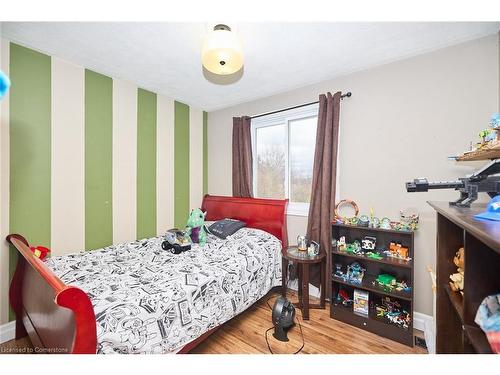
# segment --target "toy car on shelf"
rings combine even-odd
[[[165,241],[162,242],[162,249],[171,251],[174,254],[179,254],[184,251],[190,250],[192,242],[189,235],[185,232],[176,228],[174,228],[167,231],[165,235]]]

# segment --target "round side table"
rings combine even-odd
[[[307,251],[299,251],[296,245],[287,248],[286,252],[283,256],[282,273],[282,293],[283,297],[286,297],[288,273],[288,266],[289,262],[297,263],[298,279],[298,302],[293,304],[298,308],[300,308],[302,312],[302,316],[304,320],[309,320],[309,309],[325,309],[325,295],[326,259],[326,254],[323,252],[315,256],[309,256]],[[320,304],[309,304],[309,264],[320,264]]]

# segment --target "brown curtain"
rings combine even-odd
[[[232,181],[233,197],[253,197],[253,174],[252,170],[253,164],[251,142],[251,118],[246,116],[242,117],[233,117],[233,134],[232,157]]]
[[[332,230],[331,226],[335,204],[337,158],[338,150],[339,120],[341,92],[338,92],[333,95],[330,93],[320,95],[319,100],[319,108],[312,183],[312,189],[308,220],[307,234],[310,239],[319,243],[321,250],[327,254],[326,273],[331,272],[331,249]],[[311,270],[311,283],[316,286],[319,286],[319,267]],[[326,285],[326,295],[329,299],[331,285]]]

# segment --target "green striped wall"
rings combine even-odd
[[[22,233],[35,243],[50,243],[51,204],[50,206],[51,190],[51,65],[50,57],[15,44],[11,44],[10,53],[10,76],[12,83],[10,94],[10,213],[9,221],[11,233]],[[10,274],[12,275],[17,257],[17,252],[13,250],[10,253]]]
[[[86,69],[85,74],[85,246],[87,250],[94,249],[109,245],[113,243],[112,220],[112,82],[110,78]]]
[[[121,238],[143,238],[157,235],[172,225],[184,228],[191,205],[202,201],[195,194],[207,191],[207,114],[183,103],[166,98],[141,88],[121,85],[111,78],[12,43],[7,42],[9,55],[8,67],[12,85],[8,98],[9,114],[7,120],[10,149],[8,153],[10,171],[0,171],[9,186],[9,200],[1,203],[9,206],[8,222],[0,235],[3,239],[9,233],[22,233],[31,244],[52,247],[53,255],[60,255],[84,249],[89,250],[111,245],[115,242],[113,227],[120,228]],[[119,109],[136,105],[137,114],[134,122],[125,124],[113,118],[113,114],[136,113]],[[66,217],[67,201],[74,207],[68,220],[77,217],[68,228],[77,232],[74,236],[58,229]],[[121,189],[119,184],[114,184],[113,175],[118,172],[122,179],[130,175],[136,189]],[[113,210],[113,194],[120,197],[119,202],[126,205],[128,191],[136,191],[125,210]],[[113,151],[122,150],[115,155],[124,155],[123,150],[135,146],[136,157],[125,160],[113,160]],[[75,158],[71,164],[77,168],[64,168],[64,162],[52,158],[71,155],[73,149]],[[17,251],[10,249],[8,265],[11,277],[16,265]],[[203,139],[203,153],[193,152],[197,146],[190,144],[190,136],[194,139]],[[190,180],[190,157],[194,164],[203,168],[203,175],[194,173]],[[63,95],[65,78],[68,82],[68,90],[82,90],[73,95]],[[119,220],[119,212],[135,212],[126,222]],[[6,312],[9,304],[3,297],[0,301],[0,308]],[[69,239],[78,238],[81,244],[76,247]],[[172,143],[171,152],[159,153]],[[158,168],[168,169],[168,174],[158,172]],[[134,173],[126,174],[128,164]],[[72,190],[73,186],[82,186],[78,191]],[[72,121],[66,128],[63,121]]]
[[[204,195],[208,193],[208,113],[204,111],[203,114],[203,193]]]
[[[179,228],[185,227],[189,210],[189,133],[189,107],[182,103],[175,101],[174,106],[174,225]]]
[[[157,101],[156,94],[142,89],[138,89],[137,120],[137,238],[153,237],[156,233],[156,164],[157,126],[156,122],[157,106]]]

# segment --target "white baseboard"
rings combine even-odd
[[[435,323],[433,317],[429,315],[423,314],[415,311],[414,316],[414,328],[415,328],[424,332],[425,342],[426,340],[427,349],[429,354],[435,354]]]
[[[1,325],[0,326],[0,344],[13,340],[15,337],[15,321],[11,321],[11,322]]]
[[[414,328],[419,330],[421,331],[425,331],[426,323],[428,324],[426,325],[432,324],[433,320],[433,317],[429,315],[417,312],[414,312],[414,318],[413,320]]]
[[[310,284],[309,285],[309,295],[313,297],[318,298],[320,297],[320,289]],[[296,292],[298,291],[298,279],[288,280],[287,288]]]

